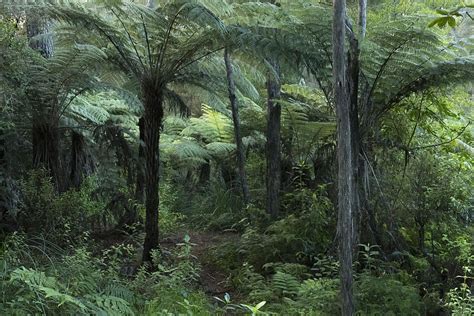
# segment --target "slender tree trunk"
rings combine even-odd
[[[349,39],[350,47],[348,57],[348,70],[347,81],[349,92],[350,110],[349,114],[350,118],[351,134],[351,145],[353,177],[356,184],[357,182],[356,191],[353,195],[353,236],[354,250],[356,250],[359,243],[359,232],[361,216],[360,203],[360,199],[363,192],[359,169],[361,157],[360,152],[361,149],[359,127],[359,111],[358,107],[359,77],[360,69],[359,56],[360,54],[358,42],[354,35]]]
[[[152,8],[152,9],[155,8],[155,0],[148,0],[147,3],[147,7]]]
[[[208,160],[207,158],[205,163],[201,165],[199,175],[199,183],[200,187],[204,187],[209,183],[211,172],[211,166],[209,158]]]
[[[360,47],[359,42],[363,41],[366,35],[367,19],[367,0],[359,0],[359,39],[357,40],[354,34],[350,40],[349,64],[351,81],[351,113],[353,149],[354,155],[354,163],[357,187],[357,197],[356,206],[357,212],[354,217],[357,225],[354,229],[355,233],[355,244],[359,244],[360,221],[367,219],[369,229],[372,236],[372,241],[381,246],[382,240],[380,236],[374,211],[370,209],[368,198],[369,198],[369,189],[368,160],[371,155],[369,153],[367,127],[361,126],[361,117],[364,118],[368,117],[367,112],[369,107],[364,86],[359,87],[360,69],[360,62],[359,58],[360,52]]]
[[[159,152],[160,130],[163,117],[163,98],[161,92],[156,90],[153,83],[143,87],[145,112],[144,117],[144,140],[145,146],[144,151],[145,155],[146,167],[145,171],[146,197],[145,206],[146,210],[145,229],[145,239],[143,249],[143,262],[151,262],[151,252],[159,247],[159,224],[158,226],[159,217]]]
[[[266,82],[268,98],[267,105],[267,132],[266,155],[266,161],[267,165],[266,172],[267,204],[267,211],[272,218],[276,218],[280,212],[280,197],[281,175],[281,138],[280,134],[281,128],[281,105],[276,101],[279,99],[281,87],[280,78],[276,78],[274,74],[269,74]],[[279,77],[279,66],[277,62],[271,62],[275,72]]]
[[[5,222],[5,215],[7,212],[7,188],[6,190],[7,184],[6,182],[7,172],[6,150],[5,143],[5,135],[4,130],[0,127],[0,233],[3,228],[1,224]]]
[[[245,169],[245,156],[242,139],[240,127],[240,122],[238,105],[236,95],[236,89],[233,74],[231,59],[227,47],[224,51],[224,58],[226,67],[228,90],[231,106],[233,123],[234,127],[234,135],[237,148],[237,159],[239,174],[239,178],[241,186],[243,197],[244,203],[247,205],[250,201],[250,196],[247,181]]]
[[[145,198],[145,191],[144,193],[145,188],[144,183],[145,183],[144,174],[145,161],[144,142],[144,130],[145,126],[143,117],[141,117],[138,122],[139,130],[139,144],[138,157],[136,171],[137,172],[136,177],[135,196],[135,200],[139,203],[143,203]]]
[[[338,206],[339,210],[338,223],[340,234],[341,289],[342,309],[342,315],[354,315],[353,288],[352,256],[353,238],[353,208],[355,189],[351,132],[350,109],[350,99],[348,85],[346,75],[346,57],[344,45],[345,35],[345,20],[346,16],[345,12],[346,6],[345,0],[334,0],[333,37],[333,65],[334,93],[338,125],[337,131],[338,173]]]
[[[72,130],[71,139],[71,151],[70,174],[70,182],[73,187],[79,188],[82,183],[83,178],[86,172],[87,164],[87,156],[85,150],[85,141],[84,136]]]
[[[365,38],[367,22],[367,0],[359,0],[359,30],[360,40],[362,40]]]
[[[134,185],[134,174],[132,166],[132,160],[131,162],[132,155],[130,147],[126,139],[122,129],[119,127],[112,127],[112,130],[115,136],[113,140],[116,151],[116,156],[118,161],[118,165],[122,167],[127,176],[127,187],[131,189]]]

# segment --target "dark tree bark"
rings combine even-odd
[[[211,169],[210,160],[206,158],[206,162],[200,167],[199,180],[199,185],[202,187],[206,186],[209,182],[211,173]]]
[[[232,117],[234,128],[234,134],[237,150],[237,161],[239,174],[239,178],[241,186],[243,199],[246,206],[250,201],[250,196],[247,181],[245,169],[245,156],[242,139],[240,125],[239,111],[238,106],[236,95],[236,89],[234,80],[233,76],[233,72],[231,60],[227,47],[224,51],[224,57],[226,68],[228,89],[229,97],[231,105]]]
[[[266,170],[267,207],[267,213],[273,218],[279,217],[280,209],[280,197],[281,175],[281,106],[277,101],[280,97],[280,93],[281,87],[280,78],[276,78],[274,74],[269,74],[266,83],[268,97],[267,106],[267,132],[266,155],[266,161],[267,165]],[[278,77],[280,72],[278,62],[270,62],[274,68],[274,71]]]
[[[52,22],[44,19],[44,18],[32,15],[27,17],[27,35],[30,41],[30,47],[39,52],[45,58],[50,58],[53,54],[54,45],[53,44],[53,38],[51,34]],[[39,39],[34,38],[39,35],[44,35]]]
[[[58,101],[56,100],[49,100],[52,104],[46,104],[42,97],[34,93],[30,96],[34,111],[32,127],[33,163],[34,168],[44,168],[48,170],[55,183],[57,190],[61,192],[65,190],[67,185],[61,171],[59,141],[59,133],[57,123],[56,115],[47,111],[48,107]],[[30,41],[30,47],[40,52],[44,58],[50,58],[53,54],[53,40],[50,34],[52,26],[52,22],[31,14],[27,19],[27,34]],[[43,35],[40,40],[34,38],[39,35]]]
[[[71,151],[70,174],[70,182],[73,187],[79,188],[82,183],[83,178],[87,172],[86,170],[87,166],[87,156],[85,147],[86,147],[84,136],[72,130],[71,137]]]
[[[123,130],[117,126],[112,127],[113,139],[113,144],[116,150],[116,156],[118,161],[118,165],[122,167],[124,171],[127,176],[127,184],[128,188],[132,188],[134,185],[134,174],[132,166],[132,152],[128,143],[125,137]]]
[[[345,0],[334,0],[333,37],[333,66],[334,94],[338,126],[337,131],[338,175],[338,205],[339,213],[338,220],[339,237],[340,242],[341,282],[342,315],[354,315],[353,286],[352,258],[353,254],[353,220],[355,185],[353,162],[350,113],[350,98],[347,79],[346,64],[346,57],[344,45],[345,35],[346,4]]]
[[[144,120],[144,140],[145,146],[144,151],[145,155],[146,167],[145,171],[146,197],[145,206],[146,210],[145,229],[145,239],[143,249],[143,262],[151,262],[151,252],[159,247],[159,227],[158,223],[159,219],[159,152],[160,130],[163,117],[163,97],[160,90],[155,88],[155,82],[145,82],[142,88],[143,96],[143,101],[145,109]]]
[[[7,188],[6,179],[6,175],[7,165],[6,158],[5,135],[4,130],[0,127],[0,223],[3,223],[5,215],[7,212],[7,193],[6,186]],[[2,230],[2,225],[0,225],[0,233]]]
[[[145,158],[144,146],[145,142],[144,137],[144,130],[145,126],[143,117],[141,117],[138,122],[139,130],[139,140],[138,157],[136,169],[137,174],[136,175],[135,199],[138,203],[143,203],[145,198],[145,188],[144,183],[145,185],[144,173],[145,161],[144,156]]]
[[[32,133],[33,155],[33,168],[43,168],[49,171],[58,191],[61,192],[65,191],[66,185],[61,170],[62,170],[60,161],[59,144],[59,130],[57,125],[50,122],[33,122]]]
[[[362,155],[360,155],[361,147],[361,143],[359,128],[359,107],[358,100],[359,96],[360,56],[360,52],[359,43],[351,28],[348,35],[349,39],[349,43],[347,75],[347,81],[350,106],[350,110],[349,114],[350,118],[351,134],[351,145],[353,174],[354,180],[357,185],[355,194],[353,196],[354,199],[352,203],[353,207],[353,235],[354,251],[356,251],[359,240],[359,232],[361,216],[361,212],[360,203],[363,192],[362,186],[363,184],[359,168],[361,159],[363,160]]]
[[[0,128],[0,172],[4,172],[7,168],[6,167],[7,162],[6,159],[6,153],[5,138],[5,134],[4,129]]]

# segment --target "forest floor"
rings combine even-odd
[[[218,297],[222,298],[227,292],[234,298],[238,295],[232,287],[230,280],[230,276],[214,263],[212,259],[212,250],[217,248],[224,243],[233,242],[237,242],[241,235],[234,232],[222,232],[200,231],[189,229],[182,229],[182,230],[162,239],[160,245],[164,251],[170,251],[176,248],[179,244],[183,242],[185,236],[189,234],[192,247],[191,254],[200,268],[200,277],[198,281],[199,288],[213,301],[213,297]],[[110,231],[106,233],[94,236],[101,246],[100,249],[105,249],[122,244],[131,244],[138,247],[137,242],[122,232],[118,231]],[[141,257],[141,252],[137,256],[137,261],[133,263],[129,267],[125,267],[126,274],[130,275],[134,273],[138,267],[138,262]]]
[[[198,231],[187,230],[173,235],[173,236],[166,238],[161,242],[161,246],[172,248],[183,241],[184,237],[186,234],[190,236],[190,242],[193,244],[191,253],[200,266],[200,274],[199,285],[201,289],[211,298],[215,296],[223,298],[222,297],[225,293],[229,293],[233,298],[235,294],[230,281],[230,276],[210,260],[212,255],[211,251],[217,248],[221,245],[228,242],[236,242],[239,238],[239,234],[232,232],[220,232]]]

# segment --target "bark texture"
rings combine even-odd
[[[159,247],[159,228],[158,224],[159,218],[159,154],[160,130],[163,117],[163,97],[160,89],[155,88],[156,84],[152,81],[151,83],[145,82],[142,88],[145,109],[144,120],[144,151],[146,164],[145,173],[145,188],[146,195],[145,206],[146,210],[145,229],[145,239],[143,249],[143,262],[151,262],[151,251]]]
[[[365,36],[366,32],[367,20],[367,0],[359,0],[359,32],[360,40],[362,40]]]
[[[345,47],[344,43],[345,39],[345,32],[346,4],[345,0],[334,0],[333,37],[333,66],[334,94],[338,126],[337,131],[338,175],[338,207],[339,211],[338,226],[340,237],[341,287],[342,311],[342,315],[354,315],[352,259],[353,233],[353,208],[355,189],[352,146],[350,112],[350,98],[347,80]]]
[[[87,172],[87,154],[85,148],[86,146],[84,136],[72,130],[71,139],[71,151],[70,174],[70,182],[73,187],[79,188],[82,182],[84,176]]]
[[[243,199],[246,206],[250,201],[250,197],[246,174],[245,167],[245,156],[242,139],[241,132],[239,113],[238,104],[236,94],[236,89],[233,74],[232,64],[229,52],[227,48],[224,51],[224,57],[226,68],[227,80],[229,97],[231,105],[232,118],[233,122],[234,130],[234,134],[237,150],[237,160],[239,175],[239,179],[241,187]]]
[[[59,147],[59,133],[58,126],[51,122],[41,122],[38,120],[37,122],[33,122],[32,131],[33,159],[33,168],[44,168],[49,172],[59,192],[65,191],[67,185],[64,180],[61,167]]]
[[[53,50],[54,46],[53,43],[53,38],[51,32],[52,26],[52,22],[44,19],[44,18],[32,15],[27,17],[27,35],[30,42],[30,47],[38,51],[42,56],[46,58],[50,58],[53,54]],[[36,37],[42,35],[40,39]]]
[[[145,145],[144,135],[144,131],[145,125],[143,116],[138,121],[139,131],[139,142],[138,155],[136,171],[137,172],[136,177],[135,196],[135,200],[139,203],[143,203],[145,198],[145,188],[144,184],[145,182],[144,177],[145,161],[144,156],[145,158],[144,143]]]
[[[267,106],[267,132],[266,155],[266,161],[267,165],[266,170],[267,206],[267,211],[273,219],[279,216],[280,210],[280,197],[281,175],[281,106],[277,101],[280,97],[281,86],[279,75],[279,66],[277,62],[273,61],[271,63],[274,68],[275,74],[269,74],[266,83],[268,97]]]
[[[82,134],[72,131],[71,138],[71,153],[70,172],[69,177],[70,183],[73,187],[78,188],[80,187],[84,178],[92,174],[95,170],[94,163],[87,149],[87,145],[85,137]]]
[[[360,199],[363,193],[361,180],[359,172],[360,160],[362,159],[361,150],[359,126],[359,105],[358,103],[359,95],[360,53],[359,42],[351,28],[349,31],[349,48],[347,62],[348,62],[347,73],[347,84],[350,106],[350,112],[349,112],[351,132],[351,146],[353,175],[356,186],[352,204],[353,206],[353,236],[354,252],[355,252],[359,243],[359,232],[361,216]]]

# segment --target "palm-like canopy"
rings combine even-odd
[[[165,1],[154,9],[138,4],[119,1],[107,1],[100,10],[92,10],[76,5],[65,7],[50,6],[48,10],[53,17],[76,27],[89,31],[89,38],[93,33],[96,37],[88,40],[97,44],[104,40],[107,44],[103,49],[111,62],[137,83],[139,95],[144,105],[144,135],[146,166],[146,234],[143,259],[150,262],[152,249],[158,246],[158,212],[159,154],[160,129],[163,118],[165,101],[183,107],[184,103],[174,88],[184,84],[190,84],[209,89],[214,80],[206,67],[200,67],[200,63],[215,52],[221,49],[219,41],[224,30],[224,25],[217,15],[225,7],[213,1],[177,0],[175,1]]]

